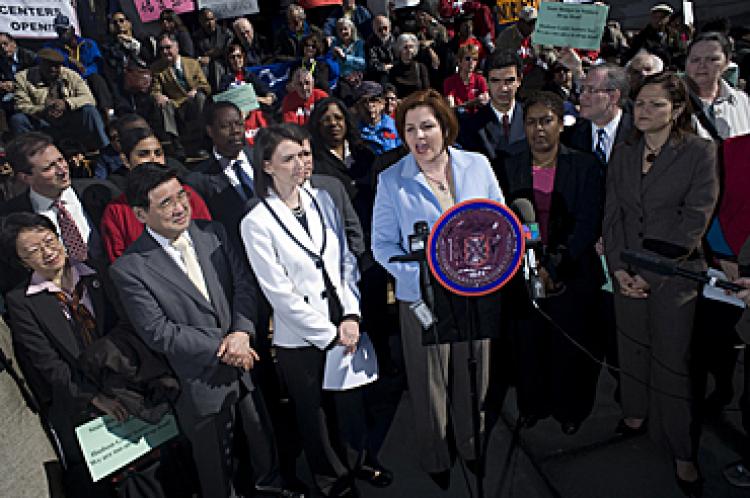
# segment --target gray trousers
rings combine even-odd
[[[665,443],[675,459],[692,460],[695,456],[695,450],[690,433],[692,418],[692,390],[689,372],[689,357],[697,295],[697,284],[677,277],[666,278],[643,271],[642,275],[651,285],[650,296],[644,300],[625,297],[617,291],[615,295],[615,308],[618,337],[619,360],[623,373],[621,377],[621,403],[625,417],[649,418],[649,434],[656,442]]]
[[[408,307],[412,303],[400,302],[399,306],[402,343],[411,405],[416,424],[415,430],[419,451],[420,466],[427,472],[440,472],[451,468],[451,460],[447,438],[448,421],[452,423],[457,451],[463,459],[475,460],[468,367],[469,343],[460,343],[422,346],[422,327]],[[474,349],[477,360],[477,380],[480,409],[483,405],[489,380],[489,367],[490,347],[489,340],[474,341]],[[484,434],[484,413],[481,411],[481,433]],[[449,415],[448,394],[451,400],[452,412]],[[449,386],[446,390],[442,371]]]

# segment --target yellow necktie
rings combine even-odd
[[[201,268],[194,250],[192,248],[191,243],[183,232],[176,240],[172,242],[172,246],[179,251],[183,262],[186,268],[186,274],[190,280],[204,297],[210,302],[210,299]]]

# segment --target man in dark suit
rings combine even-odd
[[[521,152],[525,147],[525,138],[523,111],[516,98],[522,79],[522,62],[514,52],[506,51],[494,52],[486,63],[485,70],[491,101],[473,114],[464,114],[461,124],[458,142],[464,149],[485,154],[492,163],[502,187],[502,172],[496,171],[506,155]]]
[[[241,421],[253,468],[256,491],[273,496],[298,496],[294,493],[282,489],[275,444],[269,419],[260,398],[250,395],[254,388],[249,371],[259,359],[251,344],[257,318],[258,290],[245,265],[228,240],[226,232],[219,223],[190,221],[190,205],[185,191],[173,172],[158,166],[146,164],[131,172],[126,195],[138,219],[146,225],[144,233],[109,270],[122,297],[126,297],[124,307],[136,331],[149,347],[164,355],[181,382],[182,391],[176,403],[176,412],[182,431],[191,443],[203,496],[232,497],[232,427],[237,419]]]
[[[581,85],[580,104],[580,118],[574,126],[566,130],[562,137],[563,143],[572,148],[593,153],[602,164],[606,165],[609,161],[614,145],[622,142],[627,139],[632,129],[632,114],[623,109],[629,95],[629,87],[627,75],[624,68],[607,63],[591,67]]]
[[[30,132],[16,138],[9,143],[6,149],[7,158],[17,177],[28,186],[27,190],[0,206],[0,216],[16,212],[34,212],[48,217],[56,226],[71,257],[80,261],[95,260],[104,260],[104,249],[97,229],[102,212],[111,199],[120,194],[119,190],[109,182],[96,179],[81,179],[71,180],[68,164],[49,136],[38,132]],[[22,279],[22,274],[12,267],[2,264],[0,268],[0,292],[5,293]]]

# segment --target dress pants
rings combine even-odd
[[[635,299],[623,296],[618,289],[615,295],[615,308],[618,331],[619,358],[622,371],[621,378],[621,403],[624,417],[649,418],[649,432],[654,441],[665,443],[675,459],[694,460],[696,450],[691,434],[692,414],[691,379],[689,373],[690,352],[698,287],[691,281],[677,277],[662,277],[643,271],[642,276],[651,285],[650,295],[644,299]]]
[[[66,111],[60,119],[42,118],[21,113],[13,114],[10,119],[10,127],[16,135],[36,130],[48,132],[58,138],[70,138],[78,141],[87,146],[99,149],[106,147],[109,143],[109,139],[106,133],[103,121],[95,106],[88,104],[72,111]]]
[[[191,444],[203,498],[227,498],[237,496],[233,488],[232,480],[233,458],[232,451],[234,427],[238,417],[242,424],[250,457],[255,486],[282,488],[273,434],[273,430],[261,396],[253,394],[259,391],[248,392],[240,383],[240,399],[230,402],[231,396],[217,414],[197,418],[190,408],[185,408],[178,400],[177,409],[178,419],[182,431]]]
[[[294,406],[299,431],[305,456],[311,469],[316,487],[326,496],[336,487],[337,482],[341,482],[361,465],[364,457],[364,448],[366,437],[366,427],[363,401],[361,388],[344,391],[323,391],[322,384],[326,353],[315,347],[288,348],[276,346],[277,358],[282,376]]]
[[[419,449],[420,466],[427,472],[433,473],[448,470],[451,466],[451,456],[447,436],[449,419],[452,424],[456,448],[461,457],[467,460],[475,459],[472,419],[472,405],[468,369],[469,343],[459,343],[422,346],[422,327],[409,307],[411,303],[400,301],[399,306],[402,344],[411,405],[416,424],[416,437]],[[489,363],[490,341],[486,339],[474,341],[473,345],[477,363],[477,384],[480,409],[483,407],[489,379]],[[480,414],[480,434],[484,433],[484,410]],[[453,411],[449,415],[448,394]],[[448,384],[446,389],[444,377]]]

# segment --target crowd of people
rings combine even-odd
[[[475,450],[468,358],[475,358],[480,434],[485,430],[485,412],[501,408],[508,387],[515,388],[519,431],[551,416],[565,435],[575,435],[595,407],[599,375],[613,375],[622,418],[613,430],[622,437],[647,434],[666,448],[673,459],[676,484],[686,496],[701,496],[703,477],[697,464],[701,424],[731,403],[738,342],[747,341],[749,290],[736,293],[737,305],[708,299],[697,282],[633,265],[621,255],[632,249],[698,272],[721,270],[726,278],[750,290],[750,206],[745,199],[750,102],[744,87],[750,74],[750,29],[719,18],[685,25],[683,13],[664,2],[651,7],[649,24],[633,33],[608,20],[598,51],[536,45],[531,41],[539,11],[524,5],[514,23],[498,27],[494,2],[433,0],[380,2],[282,2],[245,17],[221,19],[209,7],[187,15],[163,9],[154,34],[136,33],[125,11],[112,7],[106,40],[78,35],[66,15],[54,17],[56,39],[34,46],[0,32],[0,93],[3,122],[0,198],[0,292],[11,337],[0,342],[4,391],[13,391],[30,451],[5,481],[45,497],[50,491],[40,463],[57,456],[65,496],[110,496],[136,474],[164,496],[359,496],[357,481],[387,488],[395,475],[379,458],[372,418],[371,384],[340,390],[323,388],[326,365],[337,349],[354,355],[367,333],[377,353],[380,376],[405,374],[416,431],[419,464],[441,490],[448,490],[455,452],[475,475],[486,471]],[[416,221],[434,222],[453,205],[475,198],[532,204],[540,228],[539,272],[545,296],[532,303],[520,271],[496,296],[490,339],[425,346],[417,310],[425,297],[418,263],[391,260],[408,252]],[[112,477],[92,480],[74,429],[99,415],[157,423],[167,411],[174,413],[182,435]],[[750,487],[750,444],[740,462],[727,463],[724,476],[735,486]],[[226,92],[252,89],[253,105],[238,107]],[[313,481],[304,483],[296,476],[295,457],[303,453]],[[750,394],[740,401],[745,429],[750,430]],[[402,346],[391,351],[390,336],[398,335]]]

